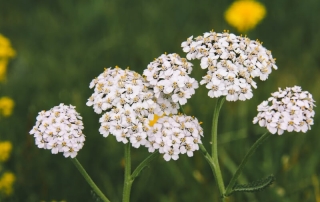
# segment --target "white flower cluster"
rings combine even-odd
[[[58,105],[48,111],[41,111],[38,115],[36,124],[30,132],[31,135],[34,135],[36,145],[40,148],[49,149],[53,154],[57,154],[59,152],[63,152],[64,156],[74,158],[77,154],[79,150],[84,146],[85,136],[82,132],[83,126],[82,120],[81,122],[82,117],[76,112],[75,107],[71,105],[69,106],[62,104]]]
[[[201,142],[201,136],[203,136],[203,131],[197,119],[189,116],[183,115],[175,115],[171,116],[165,116],[158,119],[158,120],[148,132],[148,141],[146,145],[148,148],[149,152],[154,152],[157,148],[161,154],[164,154],[164,158],[167,162],[171,159],[176,160],[179,158],[179,154],[183,154],[187,153],[189,157],[193,156],[193,152],[199,149],[198,143],[199,145]]]
[[[251,86],[257,88],[256,83],[251,79],[258,77],[262,80],[266,80],[271,72],[272,68],[277,69],[277,67],[270,51],[263,47],[261,43],[257,41],[253,41],[246,37],[238,36],[226,32],[222,33],[206,32],[203,36],[199,36],[193,39],[193,36],[189,37],[186,41],[181,44],[183,51],[187,53],[187,59],[190,60],[197,59],[201,60],[201,69],[208,69],[207,73],[200,82],[201,85],[206,84],[206,88],[210,90],[208,95],[213,98],[215,97],[226,96],[226,100],[231,101],[243,100],[251,99],[253,95]]]
[[[195,93],[195,89],[198,88],[198,82],[194,78],[188,77],[192,70],[192,64],[185,59],[186,58],[182,58],[177,54],[163,54],[152,62],[148,65],[147,69],[144,70],[143,74],[146,78],[146,79],[154,89],[155,96],[157,99],[157,101],[166,112],[167,115],[172,114],[176,114],[179,107],[177,103],[184,105],[191,96]]]
[[[137,148],[141,145],[145,145],[147,136],[147,132],[149,129],[149,121],[154,119],[154,114],[161,116],[163,112],[158,104],[153,101],[154,97],[154,92],[148,88],[148,84],[141,75],[133,71],[126,69],[125,71],[117,67],[114,69],[108,68],[90,83],[90,88],[94,88],[94,92],[88,100],[87,105],[93,107],[96,113],[105,112],[100,119],[101,126],[99,132],[106,138],[110,133],[116,137],[117,141],[125,143],[131,142],[132,146]]]
[[[135,72],[128,69],[124,70],[116,66],[114,69],[110,68],[105,68],[104,72],[100,74],[97,78],[93,79],[89,87],[94,88],[94,92],[90,98],[88,99],[87,106],[93,106],[95,112],[99,114],[103,111],[109,110],[120,105],[123,106],[127,104],[131,105],[135,103],[140,103],[144,101],[151,101],[154,97],[153,91],[148,89],[148,84],[141,75]]]
[[[315,114],[313,108],[315,105],[312,96],[309,92],[301,90],[301,87],[295,86],[291,88],[287,87],[284,91],[279,88],[279,91],[271,94],[272,96],[267,101],[263,101],[257,108],[259,113],[256,117],[254,117],[253,123],[259,123],[260,127],[265,127],[274,135],[277,131],[280,136],[285,131],[291,132],[294,131],[299,132],[301,131],[305,133],[306,131],[311,129],[311,125],[313,125],[313,118]],[[271,102],[271,106],[268,106],[269,102]]]

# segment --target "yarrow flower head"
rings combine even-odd
[[[201,85],[206,84],[206,88],[209,89],[208,96],[213,98],[215,97],[226,96],[226,101],[234,101],[251,99],[253,95],[251,87],[257,88],[256,83],[252,79],[258,77],[263,81],[267,79],[272,70],[277,68],[275,61],[271,54],[259,41],[253,41],[246,37],[238,36],[227,32],[221,33],[212,32],[206,32],[203,36],[199,36],[193,39],[193,36],[189,37],[186,41],[181,44],[183,51],[187,53],[187,59],[190,60],[197,59],[201,60],[201,69],[208,69],[207,73],[200,82]]]
[[[259,2],[252,0],[237,0],[233,2],[233,3],[227,10],[225,13],[225,18],[228,23],[232,26],[236,28],[239,32],[245,32],[256,27],[257,24],[264,18],[266,14],[266,10],[264,5]]]
[[[154,90],[155,96],[157,99],[157,101],[165,111],[167,115],[172,114],[176,114],[179,107],[178,103],[182,105],[186,104],[187,100],[195,93],[195,89],[198,88],[198,82],[193,78],[189,76],[192,70],[192,63],[188,62],[185,58],[181,58],[178,54],[174,53],[175,54],[163,54],[148,65],[147,69],[144,70],[143,74]]]
[[[88,99],[87,106],[93,106],[95,112],[100,114],[104,111],[109,111],[115,107],[128,105],[132,106],[138,103],[148,102],[152,105],[154,97],[153,91],[149,89],[149,85],[141,75],[135,72],[128,69],[124,70],[116,66],[114,69],[110,68],[106,68],[98,77],[92,80],[89,87],[94,88],[94,92],[90,98]],[[158,115],[162,115],[160,111]]]
[[[277,131],[280,136],[285,131],[291,132],[293,131],[300,132],[300,131],[305,133],[306,131],[311,129],[311,125],[313,125],[313,118],[315,114],[313,108],[315,105],[312,96],[309,92],[301,90],[301,87],[297,86],[292,87],[288,87],[282,91],[279,87],[279,91],[271,94],[272,96],[267,101],[263,101],[257,108],[258,114],[253,121],[254,124],[259,123],[260,127],[265,127],[273,134],[277,133]],[[270,107],[269,102],[272,102]]]
[[[164,116],[158,119],[158,120],[148,132],[148,141],[146,145],[150,153],[157,150],[161,153],[166,161],[169,161],[170,159],[177,160],[180,154],[184,154],[186,153],[189,157],[193,156],[193,152],[199,149],[199,145],[197,145],[201,143],[201,136],[203,136],[203,131],[197,119],[189,116],[183,115],[175,115],[171,116]]]
[[[149,89],[149,83],[139,74],[128,69],[123,70],[118,67],[114,69],[110,68],[107,69],[90,83],[90,88],[94,88],[94,92],[87,102],[87,106],[93,106],[95,112],[99,114],[105,112],[99,120],[101,124],[99,131],[105,138],[110,134],[114,135],[118,142],[128,143],[130,141],[133,147],[137,148],[146,143],[147,133],[150,127],[149,122],[154,119],[154,115],[162,116],[164,112],[155,101],[154,93],[152,89]]]
[[[41,111],[38,115],[36,124],[30,132],[31,135],[34,135],[36,144],[39,148],[48,149],[54,154],[56,154],[61,151],[65,157],[69,157],[74,158],[77,154],[79,150],[84,146],[85,136],[82,132],[83,126],[82,118],[79,113],[77,113],[74,106],[70,105],[69,106],[62,104],[54,107],[48,111]]]

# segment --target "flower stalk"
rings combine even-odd
[[[76,158],[70,158],[73,163],[77,168],[84,178],[88,183],[96,194],[100,197],[102,201],[106,202],[110,202],[110,201],[102,192],[93,181],[81,164]]]
[[[159,153],[160,152],[156,151],[152,153],[151,153],[145,160],[141,162],[133,172],[131,176],[132,181],[135,180],[135,179],[145,167],[149,165],[149,163],[159,155]]]
[[[130,148],[131,148],[130,144],[126,144],[125,147],[125,171],[124,180],[123,197],[122,201],[125,202],[129,202],[130,200],[130,198],[131,188],[134,181],[145,167],[148,166],[151,161],[157,157],[159,153],[158,152],[154,152],[148,156],[145,160],[141,162],[131,174],[131,153]]]
[[[211,167],[214,168],[213,172],[215,173],[214,175],[216,179],[219,189],[220,194],[222,198],[224,197],[225,189],[225,188],[220,167],[219,164],[218,156],[217,139],[218,122],[219,114],[221,108],[224,102],[225,98],[226,97],[219,97],[217,101],[213,115],[212,126],[211,143],[212,141],[212,164],[216,166]]]
[[[131,177],[131,158],[130,147],[131,147],[129,143],[128,142],[125,146],[125,164],[124,181],[123,196],[122,201],[125,202],[129,202],[130,200],[130,194],[133,181],[133,179]]]

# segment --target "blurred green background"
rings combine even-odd
[[[104,67],[127,67],[140,73],[155,58],[164,53],[177,53],[184,57],[180,44],[192,35],[196,36],[212,29],[218,32],[228,29],[232,32],[239,34],[224,21],[223,14],[233,0],[205,0],[194,1],[174,0],[150,1],[137,0],[133,1],[125,0],[56,0],[52,1],[38,0],[0,0],[0,33],[10,39],[17,55],[9,64],[6,83],[1,85],[1,95],[11,96],[16,104],[13,116],[0,121],[1,140],[10,140],[13,144],[13,153],[6,167],[16,174],[15,191],[13,196],[4,201],[24,201],[28,202],[60,200],[73,201],[94,201],[88,185],[69,160],[60,155],[52,155],[49,150],[39,150],[34,143],[34,139],[29,133],[34,124],[38,112],[62,103],[75,105],[84,120],[86,140],[85,145],[78,155],[79,160],[96,183],[113,202],[121,201],[123,177],[123,145],[117,142],[113,136],[104,139],[98,132],[100,116],[94,113],[92,108],[85,106],[87,99],[93,92],[89,87],[90,81],[101,73]],[[247,33],[249,38],[261,40],[277,59],[278,70],[273,72],[265,82],[258,82],[258,89],[254,89],[254,98],[245,102],[225,103],[221,112],[219,131],[219,152],[225,183],[229,181],[235,168],[251,145],[265,131],[257,125],[252,124],[253,117],[257,114],[256,106],[269,97],[276,89],[297,85],[310,92],[316,101],[320,101],[320,15],[320,0],[262,0],[267,10],[267,16],[254,30]],[[315,124],[307,134],[299,133],[286,133],[282,136],[274,135],[260,147],[245,167],[240,183],[261,178],[273,173],[276,177],[276,181],[269,189],[251,194],[237,193],[230,197],[230,201],[258,201],[309,202],[320,201],[319,180],[320,182],[319,111],[316,107]],[[192,159],[181,155],[178,161],[165,162],[162,157],[156,159],[133,184],[131,201],[218,201],[219,197],[217,188],[210,168],[199,151]],[[209,137],[213,107],[216,101],[206,96],[207,91],[202,85],[185,107],[188,114],[196,116],[202,122],[206,136],[203,140],[205,146],[209,147]],[[132,151],[133,168],[148,155],[147,149],[139,148]],[[193,76],[199,79],[204,72],[200,70],[198,61],[193,61],[194,65]]]

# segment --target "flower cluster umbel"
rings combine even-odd
[[[198,82],[193,78],[189,76],[192,70],[192,63],[188,62],[185,58],[181,58],[178,54],[163,54],[152,62],[148,65],[147,69],[144,70],[143,74],[154,90],[158,103],[167,106],[170,102],[172,108],[177,110],[179,107],[178,103],[182,105],[186,104],[188,99],[195,93],[195,89],[198,88]],[[166,111],[166,114],[176,114],[176,111]]]
[[[104,72],[91,82],[90,88],[94,88],[94,92],[87,102],[87,106],[93,106],[96,113],[105,112],[100,119],[101,126],[99,130],[102,135],[106,138],[109,134],[113,134],[116,137],[117,141],[125,143],[131,142],[132,146],[137,148],[146,144],[147,132],[150,128],[149,121],[153,119],[155,114],[159,116],[163,114],[158,103],[154,102],[154,92],[148,88],[149,85],[141,75],[128,69],[124,70],[118,67],[115,68],[106,68]]]
[[[36,144],[39,148],[48,149],[54,154],[56,154],[61,151],[65,157],[70,157],[74,158],[77,154],[79,150],[84,146],[85,136],[82,132],[83,126],[82,117],[75,111],[75,107],[71,105],[68,106],[63,104],[54,107],[48,111],[41,111],[38,115],[36,124],[29,133],[34,135]]]
[[[297,86],[292,87],[288,87],[282,91],[279,87],[279,91],[272,93],[272,97],[258,105],[257,109],[259,113],[256,117],[254,117],[253,123],[259,123],[260,127],[265,127],[273,134],[277,133],[277,131],[280,136],[285,131],[291,132],[293,131],[300,132],[300,131],[305,133],[306,131],[311,129],[311,125],[313,125],[313,118],[315,114],[313,108],[315,105],[312,96],[309,92],[301,90],[301,87]],[[269,102],[271,102],[271,106],[268,106]]]
[[[187,153],[189,155],[199,148],[193,144],[200,143],[200,134],[191,136],[185,130],[180,130],[179,134],[175,136],[171,134],[172,126],[177,126],[179,120],[189,121],[186,127],[192,131],[202,131],[201,127],[196,119],[183,115],[178,115],[179,118],[171,119],[177,121],[176,125],[168,126],[167,122],[162,124],[158,123],[153,125],[149,123],[156,117],[162,117],[157,121],[161,121],[170,118],[166,115],[173,115],[178,113],[179,104],[185,104],[187,99],[193,94],[198,85],[196,80],[188,76],[192,69],[191,64],[177,54],[163,54],[154,61],[150,63],[144,73],[144,77],[137,73],[128,69],[123,70],[118,67],[114,68],[106,68],[105,71],[91,82],[90,88],[94,88],[94,92],[88,100],[87,105],[93,107],[96,113],[104,113],[99,120],[101,124],[99,131],[105,138],[110,134],[115,136],[118,142],[122,142],[126,145],[129,141],[133,147],[138,148],[141,146],[147,146],[152,153],[156,149],[165,154],[164,158],[168,160],[172,159],[176,160],[179,154]]]
[[[200,82],[201,85],[206,84],[206,88],[210,90],[208,94],[211,98],[225,96],[227,101],[247,100],[253,97],[251,86],[257,88],[256,84],[253,80],[253,78],[258,77],[262,80],[266,80],[272,71],[272,68],[277,69],[277,67],[270,51],[263,47],[259,41],[253,41],[246,37],[238,36],[227,32],[221,33],[217,33],[212,31],[204,33],[204,34],[193,39],[193,36],[189,37],[186,41],[181,44],[183,51],[187,53],[187,59],[190,60],[197,59],[201,60],[201,69],[208,69],[207,73]]]
[[[186,153],[189,157],[193,156],[193,151],[198,150],[199,148],[198,144],[201,143],[201,136],[203,136],[203,131],[200,124],[196,118],[179,114],[181,115],[166,116],[162,117],[156,122],[148,133],[148,141],[147,145],[149,152],[154,152],[157,148],[159,151],[159,153],[164,153],[164,158],[167,162],[171,159],[176,160],[178,159],[178,155]]]

